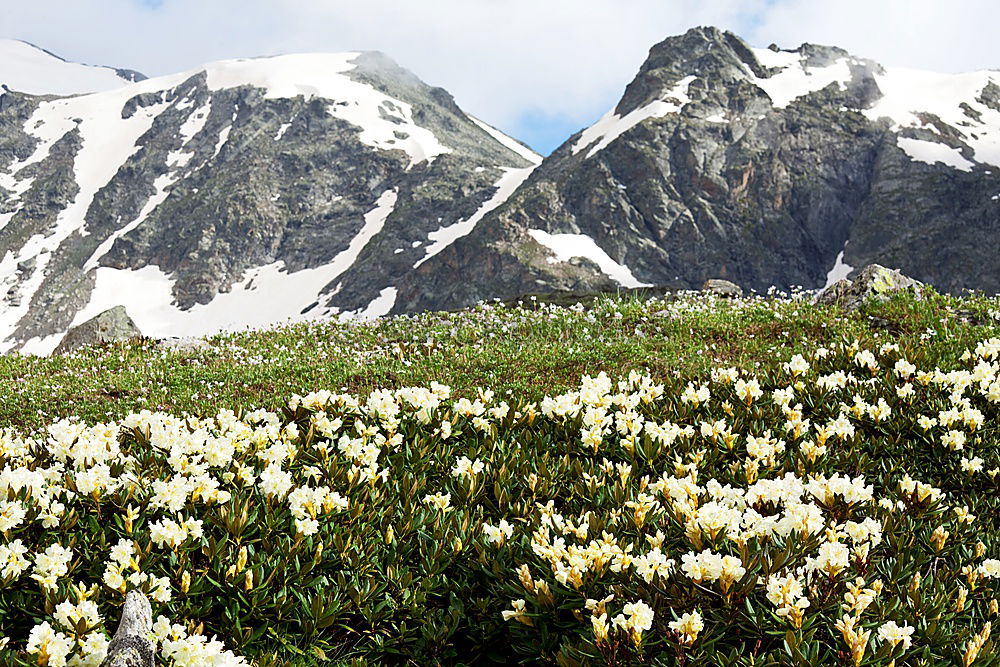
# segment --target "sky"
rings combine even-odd
[[[794,48],[804,42],[836,45],[889,66],[952,72],[1000,68],[1000,40],[996,40],[1000,3],[993,0],[637,0],[8,0],[0,13],[0,36],[27,40],[72,61],[131,68],[153,76],[191,69],[214,60],[301,52],[381,50],[430,84],[447,88],[462,108],[546,154],[614,106],[653,44],[696,25],[714,25],[737,33],[752,45]]]

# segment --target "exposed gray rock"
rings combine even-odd
[[[708,279],[702,286],[701,290],[705,292],[710,292],[723,297],[732,298],[737,298],[743,296],[743,289],[738,285],[730,281],[722,279]]]
[[[117,306],[105,311],[91,319],[69,330],[52,354],[64,354],[84,346],[119,340],[141,337],[142,333],[128,315],[123,306]]]
[[[841,280],[822,291],[816,298],[816,303],[824,305],[839,305],[847,310],[856,310],[869,299],[886,300],[895,292],[907,289],[919,289],[923,284],[897,271],[873,263],[865,267],[859,272],[854,280]]]
[[[152,629],[152,615],[151,606],[145,595],[137,590],[132,590],[127,593],[122,615],[118,628],[109,645],[107,655],[101,667],[152,667],[155,663],[155,645],[148,639]]]
[[[162,348],[173,351],[183,353],[194,352],[209,347],[209,343],[204,338],[190,337],[174,337],[157,340],[157,345]]]

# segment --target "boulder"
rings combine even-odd
[[[128,315],[124,306],[116,306],[79,325],[70,329],[62,339],[52,354],[64,354],[85,346],[105,342],[135,338],[143,335]]]
[[[702,286],[701,291],[710,292],[722,297],[729,298],[737,298],[743,296],[743,289],[738,285],[725,279],[708,279]]]
[[[875,298],[881,301],[887,300],[892,293],[905,289],[915,289],[923,286],[921,282],[904,275],[897,270],[887,268],[877,264],[872,264],[864,267],[853,280],[841,280],[825,289],[817,296],[815,303],[822,305],[839,305],[847,310],[857,310],[868,298]]]
[[[137,590],[131,590],[127,594],[122,610],[122,616],[117,630],[109,645],[106,657],[101,667],[155,667],[155,646],[149,639],[152,629],[152,615],[150,603],[144,594]]]
[[[203,338],[192,336],[185,336],[183,337],[172,337],[158,340],[157,345],[161,348],[167,350],[184,354],[196,352],[202,349],[209,347],[209,343]]]

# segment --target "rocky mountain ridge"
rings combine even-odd
[[[391,310],[399,278],[460,236],[495,197],[525,176],[541,158],[502,133],[462,112],[446,91],[428,86],[380,53],[295,55],[219,62],[189,72],[128,83],[98,92],[68,97],[38,96],[6,90],[0,104],[0,349],[47,353],[67,329],[114,305],[123,305],[142,330],[151,335],[191,335],[348,311],[373,317]]]
[[[617,106],[595,124],[570,138],[541,164],[510,198],[482,221],[473,232],[406,277],[399,286],[398,311],[461,306],[486,298],[559,290],[590,290],[653,284],[695,289],[708,278],[723,277],[763,292],[770,286],[820,288],[846,276],[855,267],[880,262],[942,289],[1000,291],[1000,258],[995,250],[1000,217],[1000,72],[990,71],[953,75],[890,69],[837,48],[805,44],[794,50],[752,48],[735,35],[712,28],[697,28],[656,45]]]

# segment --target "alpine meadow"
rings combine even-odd
[[[1000,450],[1000,72],[937,73],[884,65],[835,46],[757,47],[726,29],[695,27],[655,44],[614,107],[543,157],[376,50],[294,54],[217,61],[169,75],[79,64],[14,38],[0,40],[0,665],[16,667],[261,667],[345,665],[497,665],[745,667],[1000,667]],[[142,8],[166,17],[167,0]]]

